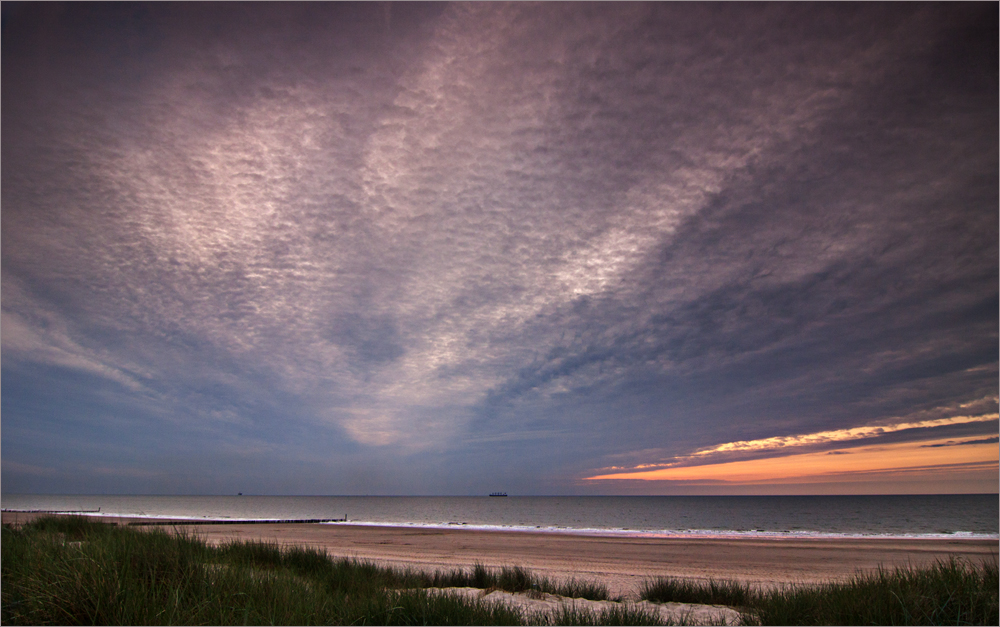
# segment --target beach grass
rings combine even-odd
[[[520,566],[505,566],[498,568],[490,568],[481,564],[476,564],[471,571],[461,569],[437,572],[433,574],[409,573],[415,583],[423,587],[447,588],[452,587],[471,587],[489,590],[501,590],[511,592],[528,592],[547,593],[565,597],[593,600],[612,600],[607,587],[603,584],[573,579],[566,581],[555,581],[539,576]]]
[[[998,609],[998,565],[996,560],[974,564],[953,559],[925,568],[903,567],[857,574],[848,581],[813,585],[788,586],[767,590],[741,582],[711,580],[703,582],[671,578],[663,578],[647,581],[641,591],[641,598],[654,602],[719,604],[739,608],[744,624],[756,625],[996,625],[1000,620]]]
[[[42,517],[20,528],[5,526],[2,531],[2,596],[0,623],[12,624],[438,624],[442,625],[549,624],[656,624],[659,616],[632,606],[593,613],[575,609],[533,614],[499,602],[424,590],[431,587],[466,586],[513,591],[587,592],[608,594],[602,586],[576,584],[574,589],[557,585],[518,566],[493,569],[480,565],[470,570],[443,571],[432,574],[391,568],[351,559],[330,559],[322,550],[306,547],[283,548],[272,542],[232,542],[215,548],[194,537],[154,529],[141,531],[72,517]]]
[[[319,551],[306,548],[283,551],[265,542],[235,543],[215,549],[192,537],[169,534],[162,530],[140,531],[95,523],[44,519],[20,529],[2,529],[2,623],[7,624],[506,624],[523,624],[522,613],[498,603],[428,593],[420,589],[395,589],[408,575],[388,569],[348,560],[331,560]]]
[[[465,587],[512,592],[532,592],[547,593],[565,597],[593,600],[610,600],[608,589],[602,584],[572,579],[559,582],[538,576],[521,566],[505,566],[494,569],[478,563],[470,570],[461,569],[445,570],[432,573],[387,568],[353,560],[331,560],[321,551],[302,547],[282,548],[275,543],[255,541],[224,544],[219,550],[229,563],[242,565],[252,568],[288,568],[302,576],[332,576],[338,586],[346,585],[343,580],[347,578],[360,578],[378,587],[413,588],[442,588]]]
[[[756,587],[737,581],[711,579],[707,581],[703,581],[671,577],[661,577],[644,582],[640,591],[640,598],[653,602],[694,603],[712,605],[724,605],[732,607],[749,607],[761,594]]]
[[[576,608],[572,606],[564,606],[553,614],[539,616],[538,620],[530,621],[534,624],[567,625],[600,625],[615,626],[638,625],[663,625],[661,617],[649,610],[630,603],[623,603],[605,609],[599,612],[593,612]]]
[[[518,566],[491,568],[484,566],[431,573],[399,569],[351,559],[332,559],[317,547],[281,547],[274,542],[236,541],[214,547],[197,538],[160,529],[140,530],[71,517],[42,517],[20,528],[5,525],[2,530],[2,574],[0,622],[7,624],[439,624],[637,625],[662,624],[662,616],[650,607],[621,601],[595,612],[571,603],[549,612],[533,612],[487,598],[457,595],[439,589],[462,587],[532,593],[604,600],[609,596],[605,586],[580,581],[552,582]],[[845,582],[766,589],[732,581],[696,581],[668,578],[648,580],[640,592],[646,601],[724,605],[739,609],[744,624],[998,624],[998,581],[996,560],[976,565],[953,560],[927,568],[903,568],[860,574]]]
[[[928,568],[913,568],[881,569],[873,573],[858,574],[849,581],[800,589],[780,590],[762,595],[753,612],[755,624],[772,624],[943,625],[1000,625],[998,609],[998,570],[996,560],[975,565],[954,560],[940,562]]]

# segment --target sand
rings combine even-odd
[[[562,607],[597,614],[619,603],[614,601],[595,601],[583,599],[572,599],[551,594],[525,593],[513,593],[500,590],[487,590],[467,588],[430,588],[424,589],[431,593],[439,592],[469,598],[501,603],[520,608],[529,614],[558,612]],[[720,625],[735,625],[740,623],[741,616],[738,611],[724,606],[680,603],[653,603],[645,601],[627,601],[637,607],[648,612],[659,615],[664,624]]]
[[[768,586],[847,579],[856,572],[884,566],[928,565],[951,556],[976,561],[998,555],[998,542],[989,540],[791,539],[632,538],[543,533],[306,524],[194,526],[185,528],[213,544],[236,538],[270,539],[281,544],[314,546],[326,550],[331,556],[356,558],[426,570],[468,568],[478,562],[489,566],[520,565],[548,578],[597,580],[606,584],[613,595],[633,599],[645,578],[671,576],[698,579],[734,579]]]
[[[371,560],[385,564],[429,571],[471,567],[478,562],[488,566],[517,565],[554,580],[580,579],[605,583],[612,595],[634,600],[644,580],[662,575],[696,579],[733,579],[766,586],[845,580],[859,571],[869,571],[881,566],[926,566],[953,556],[974,562],[998,557],[998,540],[965,539],[940,539],[662,538],[608,537],[547,533],[367,526],[344,524],[285,524],[178,525],[176,529],[197,535],[213,545],[236,539],[254,539],[321,548],[332,556]],[[3,513],[3,522],[21,522],[31,515]],[[135,519],[120,519],[121,524]]]

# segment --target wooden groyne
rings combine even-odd
[[[101,508],[90,510],[49,510],[27,509],[14,509],[4,508],[0,511],[7,513],[24,513],[47,514],[73,514],[96,513],[100,512]]]
[[[70,517],[77,516],[85,517],[96,523],[127,526],[183,526],[206,525],[243,525],[290,524],[346,523],[348,517],[295,519],[224,519],[216,518],[208,519],[152,518],[140,515],[122,515],[100,514],[100,510],[28,510],[3,508],[2,513],[3,523],[18,526],[28,523],[35,519],[45,516]]]
[[[316,519],[257,519],[245,520],[233,519],[221,520],[217,519],[209,520],[179,520],[175,519],[167,520],[156,520],[136,521],[128,522],[127,526],[167,526],[190,525],[212,525],[273,524],[309,524],[343,522],[347,522],[347,517],[342,518]]]

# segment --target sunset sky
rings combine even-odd
[[[197,494],[657,494],[997,493],[1000,190],[998,4],[748,4],[2,3],[2,229],[2,490],[6,492]]]

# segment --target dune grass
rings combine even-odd
[[[724,605],[732,607],[749,607],[752,601],[758,597],[759,592],[756,588],[741,582],[725,580],[714,580],[702,581],[669,577],[662,577],[644,582],[640,592],[640,598],[653,602],[692,603],[714,605]]]
[[[532,624],[573,625],[622,626],[631,625],[660,625],[664,624],[658,615],[634,604],[622,603],[622,604],[609,607],[600,612],[591,612],[571,606],[564,606],[559,610],[549,615],[541,615],[537,619],[530,621]]]
[[[998,565],[996,559],[975,565],[953,559],[925,568],[880,569],[872,573],[859,573],[848,581],[809,586],[792,586],[769,590],[734,581],[695,582],[670,578],[662,578],[646,582],[640,596],[648,601],[718,604],[739,608],[746,625],[996,625],[1000,619],[998,612]]]
[[[471,570],[457,569],[431,573],[387,568],[351,560],[332,561],[338,577],[353,577],[362,576],[382,587],[409,588],[437,588],[466,587],[513,592],[543,592],[571,598],[595,600],[610,600],[607,587],[602,584],[575,580],[558,582],[539,576],[520,566],[505,566],[493,569],[478,563]],[[268,568],[287,567],[304,577],[328,571],[330,560],[324,553],[312,549],[294,548],[281,548],[274,543],[248,541],[224,545],[219,550],[228,562],[254,568]]]
[[[495,601],[430,591],[425,588],[471,587],[607,600],[607,588],[586,582],[556,583],[518,567],[489,568],[485,566],[432,573],[396,569],[350,559],[331,559],[322,551],[307,547],[283,548],[274,543],[251,541],[212,547],[195,538],[158,529],[138,530],[69,517],[40,518],[22,528],[2,527],[2,575],[0,621],[5,624],[435,624],[641,625],[662,624],[658,613],[632,603],[619,603],[595,613],[570,604],[550,612],[529,612]],[[740,609],[744,624],[998,624],[998,579],[996,562],[972,565],[954,560],[923,569],[905,568],[858,575],[847,582],[766,590],[732,581],[695,582],[668,578],[647,581],[640,594],[648,601],[726,605]]]
[[[952,559],[928,568],[901,568],[857,575],[846,583],[833,583],[807,588],[775,591],[761,596],[761,602],[754,605],[754,624],[951,625],[1000,625],[998,609],[998,570],[996,561],[972,565]]]
[[[471,570],[442,571],[433,574],[389,568],[354,560],[329,558],[324,552],[307,547],[283,548],[273,543],[250,541],[211,547],[196,538],[157,530],[136,530],[70,517],[41,518],[19,529],[5,526],[2,531],[2,597],[0,621],[6,624],[312,624],[654,624],[659,617],[634,606],[596,614],[574,610],[546,613],[528,613],[498,602],[424,591],[427,587],[467,586],[516,592],[531,590],[573,595],[577,593],[607,597],[606,587],[574,583],[558,585],[518,567],[491,569],[479,564]]]
[[[520,566],[506,566],[498,568],[490,568],[477,563],[471,571],[460,570],[440,571],[431,575],[420,573],[409,573],[423,587],[471,587],[489,590],[502,590],[510,592],[533,592],[547,593],[566,597],[594,600],[611,600],[607,587],[602,584],[572,579],[568,581],[558,582],[539,576]]]

